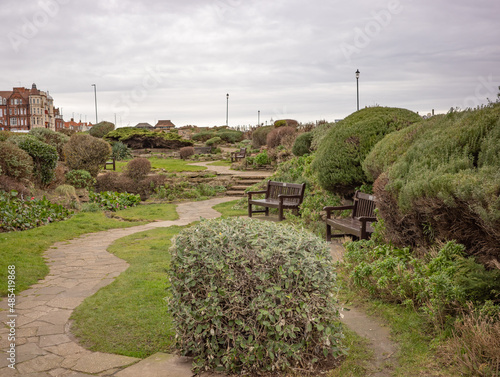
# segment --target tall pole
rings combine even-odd
[[[226,94],[227,103],[226,104],[226,127],[228,127],[228,102],[229,94]]]
[[[359,112],[359,79],[360,73],[359,69],[355,72],[356,76],[357,92],[357,109]]]
[[[96,125],[98,122],[97,104],[96,89],[96,84],[92,84],[91,86],[94,86],[95,101],[95,105],[96,119]]]
[[[258,125],[256,126],[260,126],[260,110],[258,110]]]

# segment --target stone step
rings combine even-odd
[[[235,185],[231,187],[231,190],[239,191],[243,191],[247,189],[247,188],[251,186],[252,185]]]
[[[246,180],[244,181],[251,180],[255,180],[260,182],[261,181],[269,177],[267,176],[245,176],[242,175],[238,176],[234,176],[234,179],[239,180]]]
[[[243,192],[245,191],[237,191],[229,190],[225,192],[225,195],[228,196],[243,197],[247,195]]]

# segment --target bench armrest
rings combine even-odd
[[[326,211],[327,218],[330,218],[331,216],[331,212],[334,211],[347,210],[351,209],[350,210],[354,209],[354,205],[348,205],[344,206],[326,206],[322,209]]]
[[[375,217],[369,217],[363,216],[358,218],[359,220],[360,221],[364,223],[369,222],[376,222],[377,220],[377,218]]]
[[[265,190],[261,190],[257,191],[251,191],[247,192],[247,194],[250,200],[251,198],[252,200],[252,195],[255,194],[266,194],[267,191]]]

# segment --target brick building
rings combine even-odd
[[[77,122],[72,118],[69,122],[63,122],[63,128],[80,132],[88,131],[92,127],[92,123],[82,122],[81,121]]]
[[[5,130],[25,132],[33,128],[41,127],[56,130],[56,113],[62,118],[59,113],[59,110],[54,108],[53,99],[48,92],[41,91],[37,89],[36,84],[33,84],[31,89],[20,87],[14,87],[12,91],[0,91],[0,130]]]
[[[175,125],[169,120],[159,120],[155,126],[155,129],[159,129],[167,131],[175,128]]]

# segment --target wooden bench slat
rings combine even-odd
[[[357,191],[354,197],[354,204],[351,206],[340,206],[332,207],[328,206],[323,208],[327,214],[326,223],[327,241],[331,241],[331,237],[338,237],[348,235],[352,235],[362,239],[367,239],[374,230],[371,223],[377,221],[374,211],[376,207],[375,198],[374,196]],[[332,211],[337,211],[346,210],[351,208],[352,212],[350,218],[332,218],[331,215]],[[332,228],[344,232],[340,234],[332,234]]]
[[[299,184],[279,182],[269,180],[265,191],[251,191],[247,193],[249,197],[248,202],[248,216],[251,217],[253,213],[260,213],[264,212],[267,217],[269,214],[269,208],[278,208],[279,212],[279,221],[283,220],[283,209],[291,209],[298,213],[299,213],[299,207],[303,200],[305,184]],[[265,194],[265,199],[253,199],[252,196],[258,194]],[[251,205],[261,206],[265,208],[264,210],[254,210]]]

